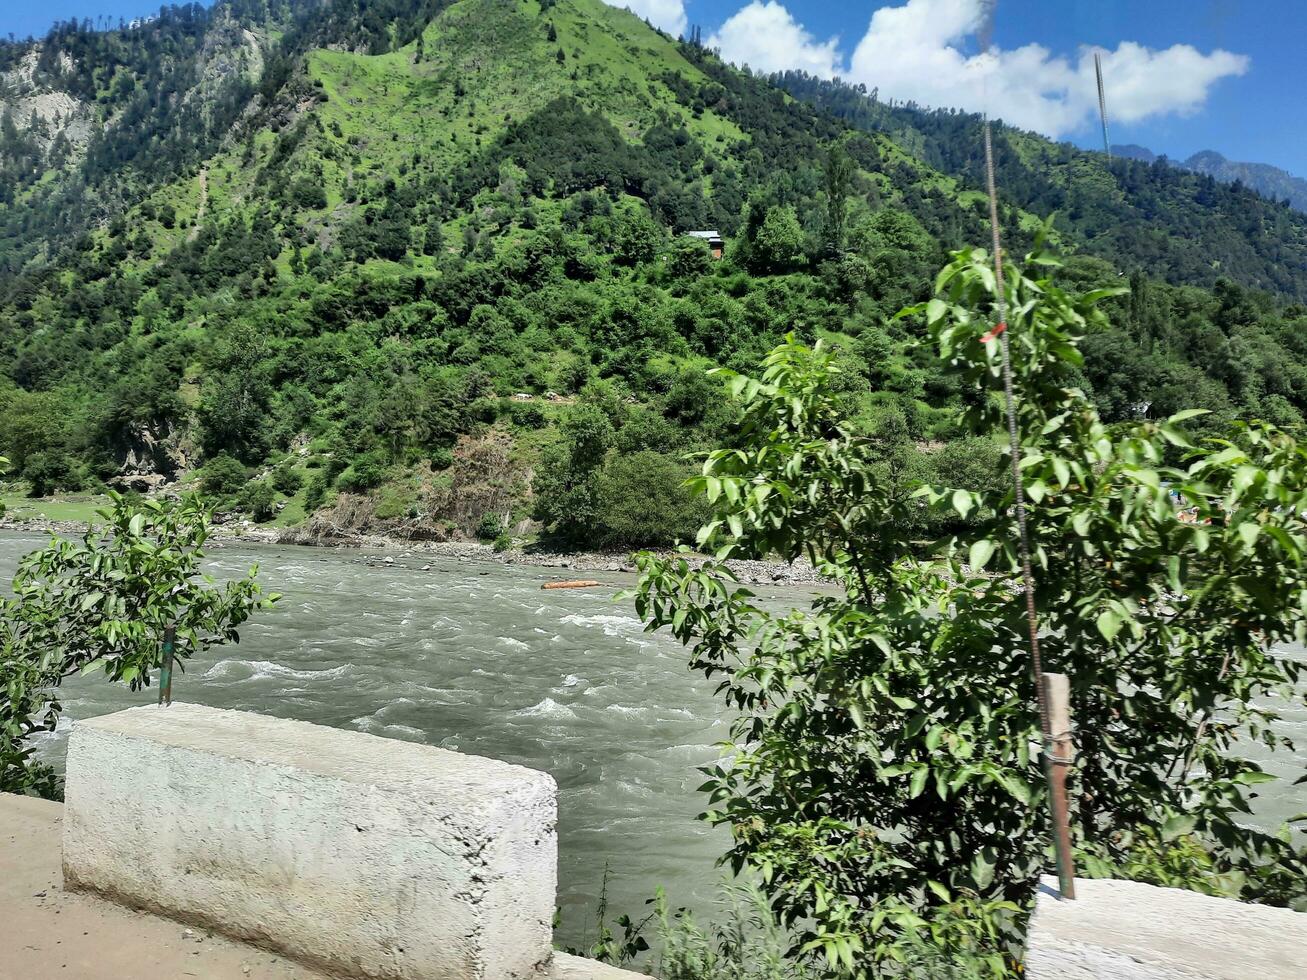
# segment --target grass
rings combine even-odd
[[[62,495],[46,498],[32,498],[12,493],[0,495],[8,518],[23,520],[75,521],[90,523],[99,520],[98,510],[110,505],[109,497],[101,495]]]

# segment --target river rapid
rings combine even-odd
[[[612,595],[635,581],[629,574],[596,572],[601,588],[541,591],[551,570],[414,555],[385,565],[377,555],[314,548],[233,544],[209,551],[208,571],[219,579],[242,574],[256,561],[264,588],[283,594],[273,611],[261,611],[241,629],[241,640],[189,661],[174,681],[175,699],[290,718],[496,758],[549,772],[559,782],[559,943],[568,944],[594,938],[594,916],[607,866],[610,915],[641,912],[657,885],[664,885],[672,902],[708,910],[721,874],[713,865],[729,844],[729,834],[694,819],[703,808],[698,767],[717,758],[728,728],[709,682],[687,670],[684,650],[667,636],[645,634],[629,603],[615,603]],[[78,720],[156,700],[157,688],[135,694],[96,675],[64,682],[65,715],[58,732],[41,740],[39,753],[61,769],[68,731]],[[45,543],[43,538],[0,536],[0,581],[11,577],[19,556]]]
[[[578,944],[595,936],[594,917],[607,867],[610,914],[639,913],[657,885],[665,886],[671,903],[709,912],[723,873],[713,865],[729,844],[729,834],[694,819],[703,807],[698,767],[717,759],[727,732],[726,714],[711,694],[716,684],[688,671],[685,650],[665,635],[644,633],[628,602],[614,603],[613,593],[633,583],[633,575],[587,571],[600,588],[541,591],[555,570],[418,554],[385,560],[378,553],[229,543],[209,551],[208,571],[219,579],[242,574],[255,562],[264,588],[284,595],[274,610],[261,612],[241,630],[241,643],[216,648],[188,663],[174,681],[175,699],[258,712],[488,756],[550,772],[559,783],[559,944]],[[68,730],[77,720],[156,700],[156,688],[134,694],[95,676],[65,682],[61,730],[40,740],[40,755],[61,768]],[[1307,785],[1290,787],[1307,762],[1307,710],[1300,701],[1285,711],[1284,731],[1300,740],[1296,755],[1257,753],[1270,770],[1288,778],[1255,804],[1257,822],[1268,827],[1307,809]],[[42,536],[0,534],[0,580],[8,581],[21,555],[46,543]],[[763,598],[771,606],[808,602],[808,589],[776,589]]]

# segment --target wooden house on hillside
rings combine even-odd
[[[710,249],[714,259],[720,259],[723,253],[724,241],[720,234],[717,230],[699,230],[686,232],[687,237],[692,237],[700,239],[706,242]]]

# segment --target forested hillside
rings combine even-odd
[[[193,486],[258,520],[308,524],[315,533],[362,528],[423,537],[541,532],[575,544],[615,547],[667,541],[695,526],[698,505],[679,489],[688,453],[729,440],[731,418],[708,366],[748,369],[787,332],[836,344],[852,413],[904,480],[934,472],[964,484],[994,450],[961,440],[950,422],[959,393],[918,350],[916,328],[892,314],[925,296],[948,249],[986,241],[978,119],[878,105],[857,91],[800,77],[752,78],[598,0],[240,1],[166,10],[151,23],[105,30],[65,23],[40,42],[0,45],[0,448],[28,492]],[[1220,418],[1256,414],[1294,425],[1307,401],[1307,216],[1205,177],[1098,157],[1004,128],[998,144],[1005,230],[1012,251],[1024,249],[1047,214],[1076,285],[1129,283],[1109,331],[1090,338],[1083,382],[1111,418],[1207,406]],[[728,240],[720,261],[686,231],[712,229]]]

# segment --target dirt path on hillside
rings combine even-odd
[[[188,235],[188,240],[194,240],[198,234],[207,210],[208,198],[208,172],[207,167],[202,167],[198,175],[200,198],[194,224]]]

